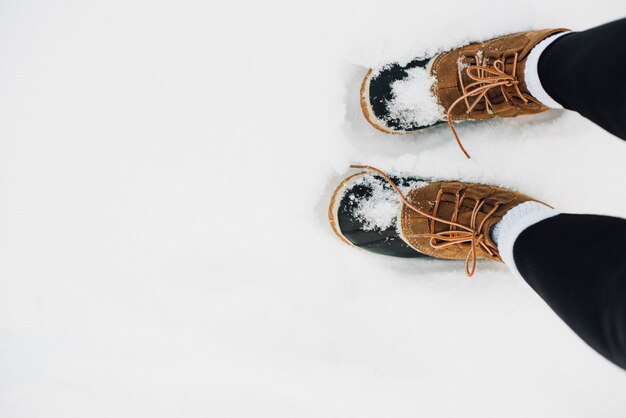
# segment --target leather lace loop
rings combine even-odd
[[[434,248],[442,248],[469,242],[470,246],[465,262],[466,276],[471,277],[475,274],[479,247],[491,256],[500,259],[497,248],[485,242],[485,232],[482,231],[486,221],[500,208],[498,203],[487,213],[480,223],[477,222],[478,214],[486,202],[482,199],[477,199],[471,215],[469,226],[457,222],[463,198],[462,193],[457,193],[454,210],[450,220],[439,217],[437,214],[443,194],[443,190],[439,191],[432,214],[424,212],[411,203],[405,195],[386,173],[374,167],[365,165],[351,165],[352,168],[374,171],[386,180],[397,193],[405,205],[414,212],[431,220],[430,233],[416,235],[417,237],[430,238],[430,245]],[[449,230],[436,233],[435,228],[436,221],[450,226]]]

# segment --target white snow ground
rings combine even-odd
[[[475,159],[465,160],[446,126],[407,136],[388,136],[372,130],[362,119],[357,104],[357,88],[366,66],[420,54],[464,41],[533,28],[564,26],[579,30],[626,15],[623,0],[584,2],[530,0],[516,3],[484,1],[209,1],[0,1],[0,417],[43,417],[618,417],[626,415],[626,374],[582,343],[525,284],[517,282],[502,265],[480,263],[476,278],[465,278],[462,263],[389,259],[350,249],[333,236],[324,218],[329,193],[354,162],[412,174],[497,183],[521,190],[567,211],[626,215],[624,176],[626,145],[575,114],[555,111],[537,117],[459,126],[459,134]]]

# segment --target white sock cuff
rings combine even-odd
[[[526,65],[524,71],[524,80],[528,89],[532,96],[538,100],[543,104],[551,108],[563,108],[560,104],[550,97],[543,87],[539,78],[538,69],[538,62],[541,55],[548,46],[557,39],[571,32],[563,32],[550,36],[539,43],[531,50],[526,61]]]
[[[559,212],[543,204],[533,201],[527,201],[509,210],[504,216],[501,221],[495,225],[491,234],[493,239],[497,246],[502,259],[509,268],[516,276],[521,277],[514,262],[513,250],[514,244],[519,235],[527,228],[539,222],[559,214]]]

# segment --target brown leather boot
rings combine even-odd
[[[497,247],[490,235],[491,227],[499,222],[508,210],[526,201],[534,200],[528,196],[495,186],[461,182],[433,181],[409,177],[391,177],[376,168],[365,166],[352,166],[368,170],[351,176],[341,183],[332,196],[328,213],[331,226],[338,237],[347,244],[381,254],[403,257],[430,257],[446,259],[464,259],[467,276],[473,276],[477,259],[488,259],[501,261]]]
[[[528,56],[532,48],[548,37],[568,30],[560,28],[524,32],[507,35],[483,42],[475,43],[423,59],[417,59],[405,65],[393,63],[376,70],[369,70],[363,81],[361,89],[361,107],[368,122],[377,129],[389,133],[405,133],[448,122],[459,145],[469,159],[469,154],[462,147],[452,121],[491,119],[495,117],[510,117],[540,113],[549,109],[530,94],[524,79],[524,72]]]

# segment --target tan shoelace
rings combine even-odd
[[[437,213],[443,193],[440,189],[432,215],[422,211],[412,204],[404,194],[387,174],[380,170],[371,166],[361,165],[352,165],[351,168],[370,170],[375,172],[384,178],[398,194],[406,206],[420,215],[432,220],[431,225],[431,233],[416,235],[420,237],[430,238],[430,245],[434,248],[441,248],[466,243],[470,243],[470,248],[465,261],[465,270],[468,277],[474,276],[477,262],[477,252],[480,247],[488,254],[493,257],[500,258],[497,248],[487,244],[485,241],[485,233],[481,232],[487,219],[495,213],[499,206],[497,203],[492,210],[488,212],[481,222],[477,226],[477,216],[484,203],[484,200],[477,200],[472,212],[471,220],[469,226],[464,225],[456,222],[459,213],[462,197],[458,192],[453,212],[452,219],[448,220],[438,217]],[[434,233],[435,222],[443,223],[450,226],[450,230]]]
[[[486,56],[481,59],[478,55],[475,58],[477,64],[469,66],[465,69],[467,76],[474,81],[466,85],[463,83],[462,71],[463,69],[459,62],[458,69],[458,74],[462,89],[464,94],[457,99],[449,108],[447,112],[447,120],[452,131],[459,146],[467,158],[471,158],[469,154],[463,146],[458,135],[451,118],[452,111],[457,105],[463,101],[466,103],[467,109],[466,113],[470,114],[477,104],[482,100],[484,100],[487,112],[493,112],[493,106],[488,96],[488,92],[494,88],[500,88],[507,103],[511,103],[512,94],[508,92],[507,88],[512,87],[515,89],[515,96],[519,97],[524,103],[528,103],[528,99],[525,98],[519,88],[519,80],[515,78],[518,54],[516,52],[513,58],[512,74],[505,73],[505,64],[503,59],[495,60],[491,66],[487,65]],[[470,103],[471,97],[476,98]]]

